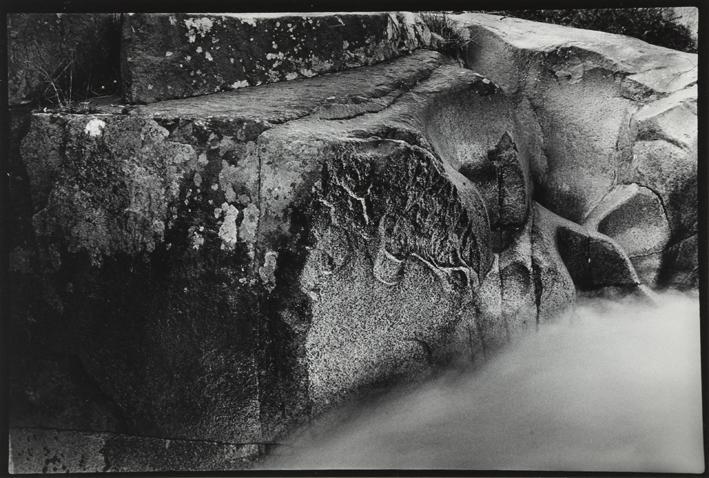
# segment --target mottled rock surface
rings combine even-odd
[[[376,63],[406,54],[430,43],[430,33],[419,17],[408,12],[377,13],[297,14],[129,14],[123,25],[122,68],[125,101],[147,103],[173,98],[180,98],[317,75]]]

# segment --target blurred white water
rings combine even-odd
[[[578,305],[575,317],[542,326],[539,331],[518,340],[475,372],[451,373],[418,387],[395,391],[381,399],[341,410],[301,432],[263,464],[262,469],[328,469],[349,468],[535,470],[677,472],[698,473],[704,471],[701,396],[699,320],[698,295],[659,294],[657,308],[626,301],[614,302],[598,299]]]

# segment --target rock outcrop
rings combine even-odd
[[[125,99],[145,105],[93,103],[86,112],[38,111],[16,128],[17,181],[12,183],[15,231],[11,245],[11,375],[13,458],[17,470],[35,470],[25,441],[47,445],[43,464],[63,471],[232,469],[247,466],[290,431],[341,402],[401,382],[419,381],[453,362],[476,365],[517,336],[571,311],[577,294],[607,290],[644,293],[645,285],[691,285],[696,282],[697,208],[679,199],[696,198],[696,92],[689,69],[670,82],[652,76],[651,65],[678,69],[697,58],[626,39],[570,29],[528,36],[529,25],[478,14],[455,18],[474,40],[464,66],[426,47],[430,33],[418,17],[406,14],[271,16],[139,14],[123,18]],[[289,52],[270,75],[253,66],[270,52],[266,38]],[[19,370],[47,371],[42,386]],[[178,63],[200,46],[199,64]],[[240,81],[263,84],[214,93]],[[319,66],[306,61],[323,42]],[[233,41],[254,33],[255,48]],[[316,74],[290,78],[294,68],[307,68]],[[585,47],[557,44],[575,35]],[[89,417],[76,407],[79,401],[91,403]],[[52,452],[75,442],[77,453]],[[76,400],[57,401],[57,389]],[[203,71],[199,81],[192,82],[194,67]]]
[[[634,38],[549,24],[540,29],[537,23],[519,19],[480,14],[450,16],[470,40],[463,55],[466,66],[488,77],[514,99],[517,121],[524,124],[522,141],[532,152],[530,166],[535,198],[550,210],[577,223],[593,223],[624,246],[638,268],[644,281],[653,285],[669,285],[661,279],[686,268],[659,251],[697,234],[697,112],[697,56],[647,44]],[[628,202],[640,205],[639,217],[627,218],[630,222],[614,225],[612,217],[627,216]],[[643,194],[627,201],[620,198],[639,186]],[[630,235],[651,234],[643,244],[633,243]],[[602,219],[599,214],[610,216],[604,223]]]

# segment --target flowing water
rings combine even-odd
[[[264,463],[262,468],[293,469],[343,468],[408,469],[569,470],[671,472],[702,472],[704,468],[702,425],[699,323],[699,300],[696,294],[665,293],[658,296],[658,306],[651,307],[633,302],[596,299],[580,303],[573,317],[542,326],[538,331],[519,339],[475,372],[450,372],[428,383],[395,391],[381,398],[337,411],[297,434]]]

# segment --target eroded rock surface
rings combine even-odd
[[[451,16],[471,41],[464,53],[466,65],[494,81],[514,99],[516,120],[525,125],[518,141],[531,152],[530,170],[536,200],[559,215],[578,223],[584,223],[594,211],[608,207],[620,190],[636,185],[655,195],[663,209],[643,212],[644,217],[657,226],[641,225],[636,227],[654,227],[655,253],[663,249],[665,244],[679,242],[696,233],[697,187],[697,121],[696,110],[697,55],[651,45],[630,37],[552,25],[541,28],[535,22],[481,14],[466,14]],[[643,280],[653,285],[662,269],[676,269],[671,259],[662,261],[645,246],[630,245],[626,239],[621,241],[640,269]],[[668,220],[670,239],[666,238],[665,226],[656,225]]]
[[[86,113],[36,112],[13,128],[15,154],[13,192],[16,230],[11,241],[13,363],[18,370],[46,370],[48,361],[57,360],[43,387],[18,373],[11,380],[16,443],[47,443],[43,464],[66,471],[243,468],[291,430],[341,402],[401,382],[421,380],[453,362],[476,366],[516,337],[573,310],[576,294],[609,290],[645,294],[645,284],[690,287],[697,281],[696,151],[696,85],[692,86],[696,58],[624,38],[555,27],[531,35],[529,22],[479,15],[455,17],[477,43],[467,54],[467,67],[425,48],[427,30],[409,14],[278,16],[139,14],[125,19],[127,98],[146,105],[96,106]],[[91,403],[89,417],[52,397],[58,389]],[[30,449],[20,444],[12,451],[16,470],[31,470]],[[287,48],[296,56],[275,59],[270,73],[257,67],[261,57]],[[242,80],[253,86],[212,93]],[[321,63],[307,63],[323,44]],[[288,77],[295,67],[311,72]],[[173,83],[159,75],[175,74]]]
[[[651,189],[635,184],[616,186],[589,215],[584,224],[615,239],[628,255],[643,282],[655,286],[657,281],[657,276],[662,266],[662,254],[670,239],[671,231],[662,201]]]

